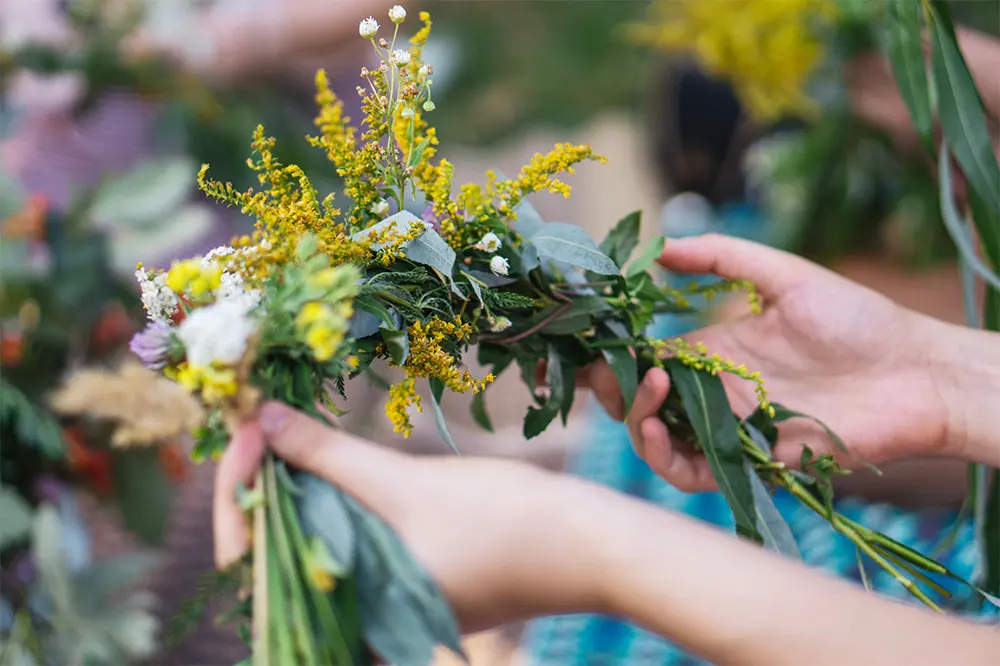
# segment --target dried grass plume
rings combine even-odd
[[[75,372],[52,397],[51,405],[56,412],[66,415],[86,415],[113,421],[117,426],[112,442],[115,446],[146,445],[158,443],[189,434],[205,422],[206,414],[198,400],[178,384],[157,374],[137,362],[127,362],[114,371],[86,369]]]

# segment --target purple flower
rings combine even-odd
[[[172,329],[167,323],[155,321],[148,324],[144,330],[134,335],[129,346],[131,351],[149,368],[155,370],[162,369],[166,364],[172,336]]]
[[[422,215],[422,221],[432,226],[436,232],[441,233],[441,227],[440,222],[434,211],[433,205],[428,205],[425,209]]]

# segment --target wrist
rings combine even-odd
[[[1000,333],[953,325],[935,321],[931,339],[938,350],[933,362],[934,382],[946,414],[944,454],[967,461],[1000,466],[1000,443],[994,423],[996,406],[1000,400]]]

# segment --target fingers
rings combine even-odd
[[[754,284],[766,299],[777,299],[795,285],[823,273],[825,269],[792,254],[750,241],[718,234],[707,234],[701,236],[669,239],[658,262],[666,269],[682,273],[699,274],[714,274],[725,279],[736,280],[748,280]]]
[[[222,569],[237,561],[249,547],[249,532],[245,517],[236,497],[238,485],[251,486],[259,468],[265,451],[264,438],[260,428],[256,423],[248,422],[242,426],[227,448],[216,470],[213,498],[213,513],[214,553],[216,566]]]
[[[586,368],[585,381],[589,385],[598,401],[610,416],[619,421],[624,421],[626,417],[624,400],[616,377],[607,362],[601,360],[592,364]]]
[[[659,420],[657,413],[669,393],[670,384],[668,375],[663,369],[654,367],[648,371],[637,389],[634,401],[626,423],[634,445],[640,457],[645,458],[644,441],[642,430],[642,423],[648,419]]]
[[[410,457],[386,447],[376,445],[328,426],[313,418],[282,403],[271,401],[261,407],[258,420],[268,446],[277,455],[293,466],[321,477],[352,495],[378,513],[391,512],[394,506],[398,484],[405,484],[413,462]]]
[[[670,387],[669,375],[660,368],[653,368],[646,375],[639,387],[627,423],[633,444],[638,454],[655,472],[669,483],[684,492],[696,492],[715,489],[715,483],[707,460],[690,446],[671,437],[666,426],[658,415],[659,409],[667,397]]]

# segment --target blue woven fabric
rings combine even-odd
[[[591,615],[576,615],[539,619],[528,626],[524,651],[531,664],[559,666],[605,666],[629,664],[683,666],[706,663],[647,631],[614,618]],[[668,485],[634,454],[626,429],[595,405],[590,432],[595,433],[570,463],[571,473],[693,517],[734,532],[733,516],[719,493],[684,494]],[[774,499],[780,512],[787,518],[806,563],[838,577],[861,581],[856,550],[847,539],[832,532],[827,523],[788,494],[779,492]],[[932,551],[959,519],[954,511],[909,512],[885,505],[869,504],[854,497],[838,500],[837,509],[851,519],[887,535],[924,553]],[[959,576],[970,578],[978,559],[971,524],[967,520],[960,527],[954,547],[940,559]],[[729,234],[753,237],[762,226],[751,207],[739,206],[720,211],[722,225],[717,221],[710,225]],[[899,598],[907,598],[907,592],[894,580],[869,563],[865,568],[876,591]],[[654,332],[664,337],[678,335],[697,327],[699,322],[690,318],[674,317],[658,323]],[[941,583],[959,596],[968,593],[959,586]],[[691,283],[690,276],[676,278],[677,286]],[[688,233],[700,232],[688,226]]]

